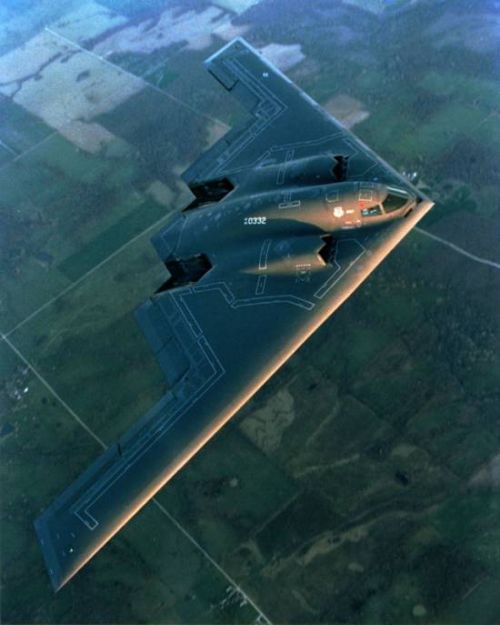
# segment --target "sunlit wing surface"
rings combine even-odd
[[[35,523],[54,589],[60,588],[179,470],[350,295],[432,206],[431,202],[309,98],[241,39],[234,40],[205,62],[209,70],[248,110],[251,118],[242,128],[233,129],[188,169],[183,176],[197,197],[194,205],[154,237],[153,243],[172,275],[163,288],[137,310],[136,316],[163,370],[170,389],[155,407],[101,457],[43,513]],[[300,203],[289,189],[300,187],[300,173],[318,175],[320,182],[341,185],[355,180],[372,181],[359,193],[371,193],[369,184],[396,185],[415,200],[402,217],[371,228],[349,226],[338,237],[329,235],[318,222],[308,223],[307,202],[319,201],[313,193]],[[327,200],[323,200],[327,217],[332,219]],[[181,263],[190,253],[198,254]]]

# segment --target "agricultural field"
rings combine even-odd
[[[467,1],[340,2],[285,0],[180,0],[22,1],[7,0],[0,10],[0,316],[1,613],[4,623],[248,623],[494,625],[500,621],[500,378],[499,279],[500,185],[495,167],[499,155],[497,22],[492,1],[473,6]],[[167,275],[149,240],[191,197],[179,174],[246,114],[203,68],[202,61],[232,38],[242,35],[401,172],[411,174],[436,202],[435,208],[354,294],[163,490],[73,580],[54,596],[32,525],[35,517],[108,446],[152,406],[166,390],[162,374],[132,314],[164,281]]]

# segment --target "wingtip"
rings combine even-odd
[[[54,592],[58,592],[66,582],[67,580],[63,578],[59,564],[54,550],[53,543],[48,527],[45,513],[44,513],[34,521],[34,526],[41,548],[45,564],[49,577]]]
[[[230,49],[235,48],[237,49],[239,45],[251,51],[256,51],[243,37],[239,36],[229,41],[229,42],[220,48],[205,60],[203,63],[207,69],[213,61]]]

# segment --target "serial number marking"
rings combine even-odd
[[[267,217],[265,216],[256,216],[254,217],[244,217],[244,225],[265,225],[267,222]]]

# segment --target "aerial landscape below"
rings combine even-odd
[[[486,625],[500,623],[500,482],[499,235],[498,8],[496,1],[364,0],[324,1],[273,0],[7,1],[0,8],[0,277],[1,617],[5,623],[408,623]]]

